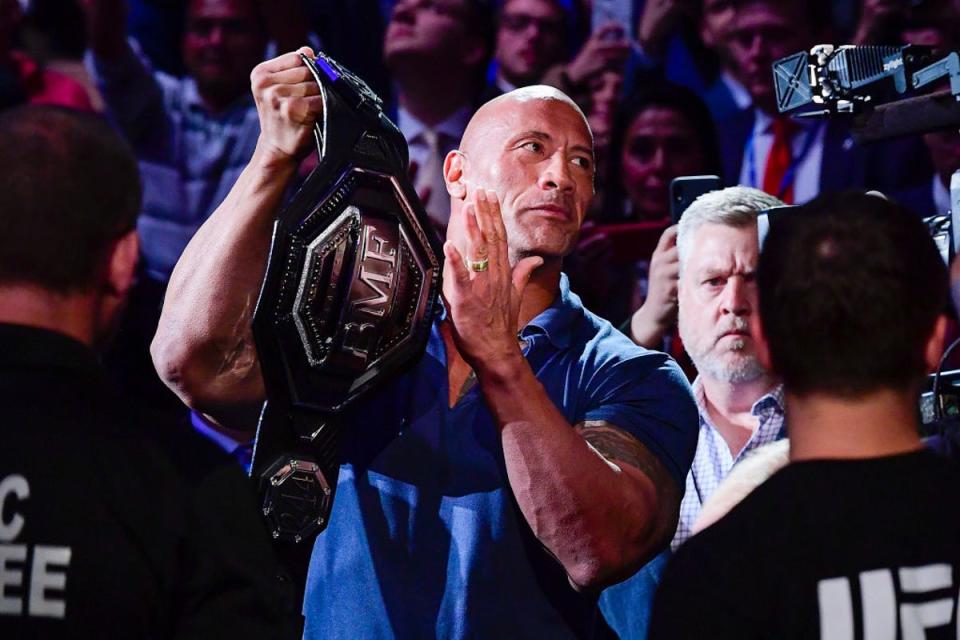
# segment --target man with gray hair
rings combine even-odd
[[[755,448],[783,437],[783,388],[760,366],[755,353],[757,300],[754,275],[759,255],[757,216],[763,210],[785,204],[776,198],[756,189],[737,186],[704,194],[685,211],[679,224],[665,230],[651,259],[648,295],[643,305],[634,313],[627,331],[633,341],[647,348],[660,348],[679,314],[679,338],[699,373],[692,386],[699,414],[698,444],[692,466],[686,476],[677,529],[670,547],[675,551],[691,534],[702,508],[734,466]],[[663,552],[631,578],[604,591],[599,604],[607,621],[623,639],[646,638],[652,600],[670,552]]]
[[[702,195],[687,209],[676,228],[666,232],[651,263],[651,290],[646,302],[635,314],[630,330],[634,341],[649,343],[656,328],[644,334],[642,328],[647,318],[679,318],[679,336],[699,375],[693,384],[700,420],[697,453],[687,478],[677,531],[671,545],[674,550],[687,539],[703,505],[730,471],[749,451],[783,436],[783,406],[781,386],[758,362],[755,351],[756,311],[757,301],[754,274],[759,254],[757,218],[761,210],[783,205],[780,200],[756,189],[736,186]]]

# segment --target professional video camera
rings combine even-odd
[[[960,129],[960,55],[954,51],[936,60],[930,47],[912,45],[898,46],[861,46],[820,44],[805,52],[800,52],[775,61],[773,71],[778,108],[781,113],[791,113],[799,117],[853,117],[852,135],[857,142],[868,142],[947,129]],[[952,214],[937,215],[924,219],[948,264],[960,245],[960,221],[955,225]],[[909,98],[908,93],[928,86],[944,78],[949,81],[950,89]],[[951,178],[951,211],[960,213],[960,171]]]
[[[885,98],[906,94],[909,89],[919,89],[944,77],[949,77],[953,96],[960,95],[960,58],[955,51],[934,63],[930,47],[910,45],[900,47],[882,46],[839,46],[823,44],[814,47],[808,52],[800,52],[774,62],[773,69],[779,111],[785,113],[808,109],[799,115],[815,116],[845,113],[855,114]]]

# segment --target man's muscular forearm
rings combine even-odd
[[[314,55],[308,47],[259,64],[251,76],[252,89],[262,129],[254,155],[227,197],[191,240],[172,274],[156,336],[151,347],[155,365],[164,381],[189,405],[235,428],[253,428],[254,410],[264,398],[264,387],[252,337],[251,320],[267,260],[274,216],[297,166],[299,156],[312,142],[313,125],[323,106],[317,85],[298,54]]]
[[[543,257],[526,256],[510,264],[506,232],[496,194],[477,188],[461,212],[464,233],[445,244],[444,291],[456,352],[474,369],[487,405],[499,427],[510,486],[532,531],[564,567],[572,583],[579,588],[596,588],[626,577],[667,538],[675,522],[679,496],[673,481],[658,462],[635,438],[612,425],[570,425],[554,405],[523,356],[515,338],[522,315],[526,322],[548,305],[560,277],[558,262],[545,263]],[[464,256],[487,255],[487,268],[479,271],[467,269]],[[537,282],[527,287],[535,270]],[[528,309],[521,311],[525,299]]]
[[[668,539],[675,524],[680,495],[675,483],[657,459],[639,441],[616,426],[601,422],[586,422],[572,427],[557,409],[519,352],[516,360],[478,368],[477,375],[485,400],[500,428],[508,478],[519,505],[533,532],[566,569],[572,584],[579,588],[596,588],[611,584],[633,572],[641,562],[655,553]]]
[[[188,405],[214,415],[222,405],[249,405],[261,402],[265,393],[252,338],[251,321],[267,258],[274,215],[296,165],[271,162],[259,147],[228,196],[190,241],[171,276],[157,333],[151,349],[158,371],[163,379]]]

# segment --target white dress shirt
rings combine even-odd
[[[784,425],[785,411],[782,385],[778,385],[754,403],[750,413],[758,419],[758,427],[740,451],[734,456],[720,433],[710,421],[706,405],[702,380],[698,377],[692,385],[700,416],[698,443],[694,459],[686,479],[685,491],[681,504],[678,526],[670,547],[675,550],[692,535],[692,528],[702,509],[703,504],[710,498],[735,465],[754,449],[785,437]]]
[[[738,109],[743,110],[750,108],[752,105],[752,98],[746,88],[727,71],[723,71],[720,76],[721,80],[726,86],[732,97],[734,102]]]
[[[518,88],[518,86],[512,83],[507,80],[498,72],[496,76],[495,83],[496,87],[503,93],[508,93]]]
[[[933,195],[934,211],[928,212],[917,212],[924,216],[939,215],[944,215],[951,211],[951,202],[950,193],[948,189],[941,180],[939,175],[935,173],[933,179],[932,191]]]

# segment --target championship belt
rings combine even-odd
[[[300,54],[319,85],[324,111],[314,130],[320,162],[275,222],[267,270],[253,320],[253,332],[267,394],[259,422],[251,472],[259,488],[264,514],[274,539],[296,543],[312,540],[328,523],[338,480],[343,409],[423,354],[438,303],[442,265],[440,244],[409,179],[407,145],[401,133],[383,112],[383,103],[362,80],[322,53],[314,60]]]

